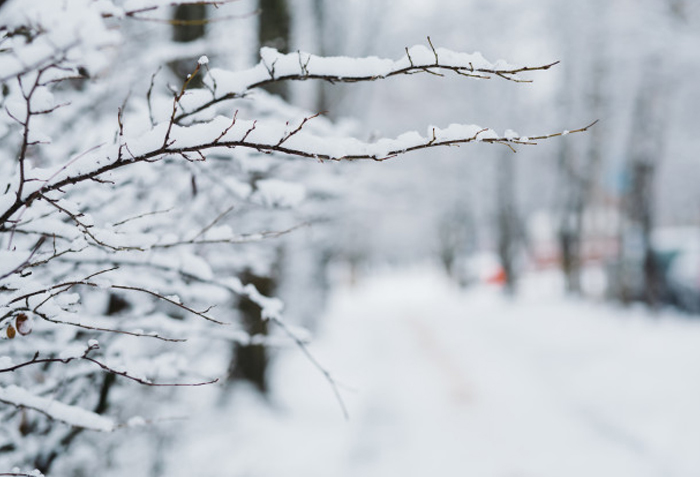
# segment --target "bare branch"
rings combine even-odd
[[[234,210],[235,206],[231,206],[221,213],[212,221],[206,226],[202,228],[192,240],[192,242],[204,234],[213,227],[232,211]]]
[[[436,66],[440,64],[438,54],[431,40],[430,35],[429,37],[428,35],[427,40],[433,53],[435,57],[435,64]]]
[[[231,123],[228,127],[224,129],[220,135],[213,142],[217,142],[222,138],[235,126],[238,113],[238,110],[236,110],[233,115]]]
[[[162,148],[166,148],[170,145],[169,140],[170,135],[172,128],[175,123],[175,117],[177,113],[179,102],[183,97],[188,86],[192,80],[197,74],[200,70],[201,64],[197,62],[197,65],[191,74],[189,74],[183,83],[182,87],[178,93],[174,93],[171,117],[170,118],[165,136],[164,137]]]
[[[266,239],[279,237],[290,233],[298,229],[310,225],[305,222],[296,225],[287,229],[276,231],[266,231],[248,234],[243,234],[229,238],[211,239],[196,239],[204,233],[200,232],[195,238],[185,241],[172,242],[161,244],[154,244],[150,249],[166,248],[170,248],[178,246],[187,245],[221,244],[221,243],[232,244],[239,244],[257,242]]]
[[[211,317],[206,314],[213,307],[210,307],[202,311],[195,310],[179,302],[152,290],[140,287],[120,285],[111,285],[111,288],[125,290],[136,291],[154,296],[160,300],[164,301],[206,320],[221,325],[229,325],[230,323],[222,322]]]
[[[287,325],[287,324],[278,317],[271,317],[271,320],[285,332],[295,343],[301,350],[313,366],[317,368],[328,382],[334,394],[343,414],[343,417],[347,420],[349,420],[349,413],[346,405],[340,393],[338,381],[333,376],[315,357],[310,351],[305,341],[296,335]]]
[[[568,130],[547,135],[528,137],[529,141],[525,142],[520,142],[516,140],[512,141],[517,144],[536,144],[532,141],[538,141],[566,135],[576,133],[584,132],[588,130],[599,122],[597,118],[596,120],[584,127],[572,130]]]
[[[95,343],[90,343],[82,354],[83,355],[64,358],[39,358],[39,352],[36,352],[34,356],[31,360],[6,368],[0,369],[0,373],[7,372],[12,372],[23,367],[39,364],[56,363],[67,364],[75,360],[82,360],[90,362],[97,365],[105,371],[112,374],[120,376],[144,385],[156,387],[197,387],[217,383],[218,379],[203,382],[187,383],[155,383],[149,380],[134,376],[125,371],[121,371],[111,367],[100,361],[89,356],[91,352],[99,349],[99,345]]]
[[[320,112],[310,116],[304,118],[297,128],[282,137],[279,141],[276,146],[280,146],[290,138],[301,131],[305,124],[312,119],[317,117],[321,114]]]
[[[38,316],[47,321],[57,324],[71,326],[87,330],[118,334],[126,335],[130,336],[155,339],[167,342],[185,342],[188,340],[184,338],[170,338],[161,336],[155,333],[144,333],[118,329],[93,326],[81,323],[66,321],[48,317],[48,316],[42,313],[37,313]]]
[[[7,272],[3,275],[0,275],[0,280],[1,280],[9,276],[19,272],[28,266],[30,266],[30,262],[32,258],[39,249],[44,242],[47,237],[43,234],[32,248],[28,257],[21,263],[11,271]]]
[[[82,357],[83,360],[90,361],[109,373],[123,377],[143,385],[155,387],[199,387],[214,384],[220,380],[217,378],[209,381],[189,383],[157,383],[130,375],[129,372],[116,370],[97,360],[86,355]]]
[[[156,70],[151,77],[150,84],[146,96],[149,114],[149,118],[152,126],[154,126],[155,122],[153,114],[151,98],[155,80],[155,78],[162,68],[159,66]]]
[[[146,217],[152,216],[160,214],[166,214],[172,211],[172,209],[166,209],[164,210],[158,210],[141,214],[135,216],[129,217],[120,221],[114,223],[113,225],[116,226],[122,225],[126,223]]]

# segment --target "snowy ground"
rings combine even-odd
[[[556,277],[539,276],[526,280],[522,297],[510,303],[494,289],[483,287],[460,291],[428,268],[381,274],[352,287],[339,288],[333,298],[329,314],[312,347],[314,354],[349,388],[342,391],[351,414],[346,422],[328,384],[296,348],[281,351],[273,375],[273,399],[265,404],[247,389],[239,389],[225,408],[208,408],[215,396],[201,395],[201,414],[195,415],[167,470],[168,476],[370,476],[619,477],[671,476],[696,477],[700,475],[700,321],[669,314],[650,316],[642,310],[627,310],[562,299]]]

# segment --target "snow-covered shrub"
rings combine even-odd
[[[524,68],[430,46],[412,46],[397,60],[373,58],[324,58],[301,52],[285,54],[264,47],[259,64],[239,72],[224,70],[204,55],[192,64],[192,73],[171,88],[157,68],[180,53],[162,37],[143,44],[138,28],[139,20],[163,20],[171,1],[74,0],[69,2],[46,1],[12,2],[3,7],[0,46],[0,79],[2,86],[0,125],[0,362],[0,468],[75,469],[94,475],[110,458],[104,437],[86,437],[85,430],[119,434],[162,417],[157,404],[167,398],[175,410],[174,388],[213,384],[225,374],[231,343],[263,343],[276,337],[251,336],[240,328],[236,302],[243,297],[258,306],[261,319],[275,324],[288,341],[305,346],[283,319],[281,301],[240,280],[242,270],[269,272],[280,244],[272,239],[292,232],[308,222],[309,215],[284,212],[329,193],[327,184],[334,172],[319,163],[365,159],[381,161],[415,150],[474,142],[526,145],[551,136],[524,137],[511,133],[502,136],[476,125],[456,125],[367,142],[348,136],[320,115],[299,110],[258,88],[277,82],[313,80],[360,82],[416,73],[448,74],[520,80],[520,73],[551,67]],[[320,215],[325,203],[320,198],[309,214]],[[202,78],[202,88],[187,88],[194,77]]]

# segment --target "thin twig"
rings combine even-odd
[[[346,420],[349,420],[349,413],[339,389],[339,384],[329,371],[320,363],[310,351],[305,341],[300,338],[278,317],[271,317],[270,319],[278,326],[294,341],[314,367],[318,369],[327,381],[331,388],[341,409],[343,416]]]
[[[7,372],[11,372],[26,366],[38,364],[57,363],[67,364],[75,360],[82,360],[92,362],[107,372],[116,375],[123,377],[144,385],[158,387],[196,387],[213,384],[219,381],[218,378],[210,381],[190,383],[157,383],[141,378],[132,375],[125,371],[120,371],[107,365],[96,359],[89,356],[91,352],[99,349],[99,344],[89,344],[81,356],[73,356],[65,358],[39,358],[39,352],[36,352],[32,360],[6,368],[0,369],[0,373]]]

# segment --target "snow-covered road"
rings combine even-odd
[[[556,277],[537,276],[526,281],[522,296],[513,302],[503,299],[497,289],[482,287],[459,291],[430,268],[380,274],[352,288],[339,288],[312,350],[344,385],[342,392],[351,414],[346,423],[324,377],[294,348],[280,352],[274,372],[272,404],[261,403],[247,390],[237,392],[224,414],[221,408],[191,424],[208,438],[179,448],[171,475],[187,475],[195,464],[199,475],[264,476],[415,476],[584,477],[695,477],[700,476],[700,321],[667,314],[652,316],[641,310],[628,310],[562,299]]]

